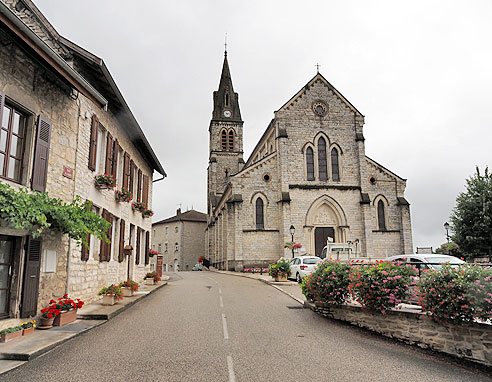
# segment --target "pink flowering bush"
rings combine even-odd
[[[438,271],[426,271],[418,283],[418,293],[419,301],[423,311],[427,313],[434,321],[462,325],[471,323],[478,319],[485,321],[492,318],[492,270],[469,264],[464,264],[457,268],[453,268],[448,264],[443,264]]]
[[[415,278],[418,273],[416,268],[402,263],[394,263],[382,261],[375,264],[366,264],[359,267],[354,266],[350,276],[349,290],[355,300],[359,302],[364,308],[384,314],[390,309],[401,303],[407,297],[415,282]]]
[[[301,285],[302,292],[308,300],[318,302],[333,304],[343,304],[349,294],[348,288],[350,281],[350,275],[352,267],[348,264],[337,261],[324,261],[317,266],[313,272],[304,279]]]

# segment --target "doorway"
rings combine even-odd
[[[320,257],[321,253],[323,249],[326,245],[329,237],[330,238],[331,238],[333,243],[335,240],[335,232],[333,227],[318,227],[316,228],[315,229],[315,255],[319,257]]]
[[[0,236],[0,318],[8,318],[9,316],[10,288],[12,271],[13,255],[15,247],[15,241],[12,237],[6,236]]]

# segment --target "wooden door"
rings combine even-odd
[[[7,236],[0,236],[0,318],[8,318],[9,316],[10,289],[12,270],[13,256],[15,248],[15,243],[14,238]]]
[[[163,265],[163,257],[162,255],[158,255],[157,258],[156,273],[157,271],[158,275],[162,277]]]
[[[318,227],[316,228],[315,229],[315,254],[316,256],[320,256],[323,249],[326,246],[327,242],[329,236],[333,241],[334,243],[335,235],[334,228],[330,227]]]
[[[37,312],[37,305],[40,273],[41,251],[41,239],[33,239],[29,237],[27,244],[26,259],[25,264],[24,279],[22,291],[21,310],[21,317],[35,316]]]

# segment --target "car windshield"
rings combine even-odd
[[[304,259],[303,262],[305,264],[315,264],[322,260],[319,258],[306,258],[308,259]]]

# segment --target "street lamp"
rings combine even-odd
[[[446,236],[448,245],[447,249],[447,253],[448,255],[450,254],[449,243],[449,232],[448,234],[450,226],[448,222],[445,222],[444,225],[444,227],[446,231]]]
[[[295,227],[292,225],[291,224],[289,231],[290,229],[292,248],[292,256],[294,259],[294,239]]]

